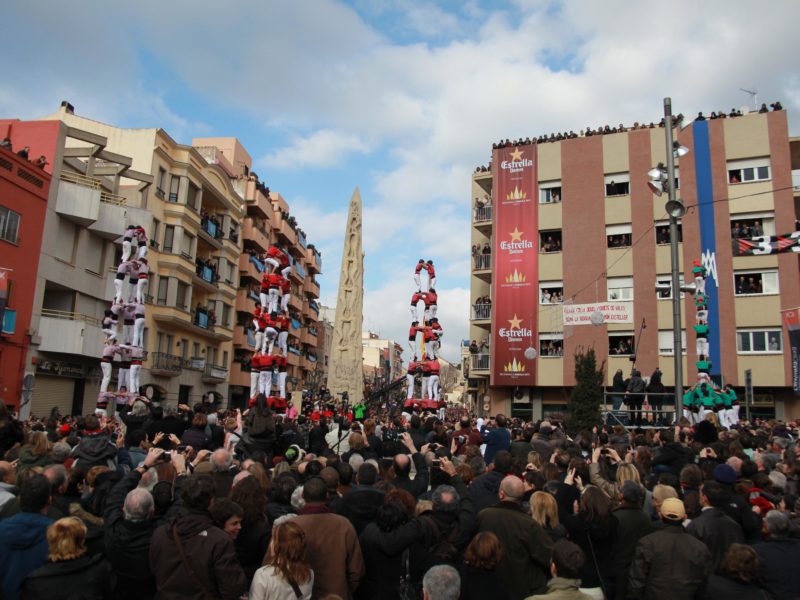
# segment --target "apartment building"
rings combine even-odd
[[[402,356],[403,346],[393,340],[382,338],[378,334],[368,331],[362,333],[362,339],[364,374],[365,380],[372,384],[374,388],[379,388],[395,380],[405,373]]]
[[[633,364],[647,377],[659,366],[666,386],[674,385],[671,288],[656,293],[655,284],[670,284],[670,237],[664,196],[658,197],[648,188],[648,171],[665,160],[664,129],[652,126],[546,142],[504,146],[494,150],[491,168],[477,170],[472,177],[472,249],[470,346],[464,354],[469,394],[480,411],[536,417],[565,412],[574,377],[574,354],[581,349],[594,348],[609,385],[618,368],[627,376]],[[796,253],[741,253],[737,239],[787,235],[796,230],[797,196],[792,189],[792,169],[800,168],[800,148],[789,140],[785,111],[695,121],[675,136],[689,152],[676,161],[678,195],[689,210],[679,223],[679,257],[684,278],[691,282],[693,262],[699,259],[709,272],[712,374],[743,392],[746,371],[752,373],[755,414],[793,419],[800,415],[800,407],[792,388],[792,354],[789,336],[782,326],[782,311],[800,307],[800,280]],[[689,386],[697,378],[693,297],[683,294],[683,382]],[[589,304],[620,302],[626,316],[620,323],[578,324],[563,318]]]

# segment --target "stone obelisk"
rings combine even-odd
[[[329,370],[327,387],[334,396],[339,395],[343,392],[347,392],[350,405],[360,402],[363,398],[362,348],[363,296],[362,210],[360,193],[357,187],[353,193],[348,210],[336,307],[336,313],[329,358]]]

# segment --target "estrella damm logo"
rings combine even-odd
[[[518,362],[515,358],[510,362],[503,366],[503,371],[507,373],[525,373],[526,371],[525,366],[522,362]]]

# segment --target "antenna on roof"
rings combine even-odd
[[[755,110],[758,110],[759,106],[758,105],[758,91],[754,85],[752,91],[744,88],[740,88],[740,91],[742,91],[749,95],[753,101]]]

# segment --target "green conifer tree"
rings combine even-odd
[[[600,406],[603,401],[604,367],[606,363],[602,362],[598,370],[596,355],[593,347],[585,350],[581,346],[575,352],[575,374],[576,384],[572,390],[569,407],[569,415],[566,423],[568,433],[573,436],[584,430],[590,430],[601,423],[601,417]]]

